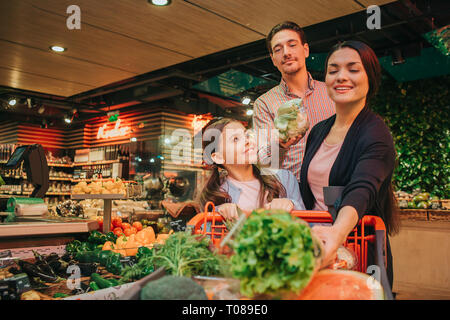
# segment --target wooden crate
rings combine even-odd
[[[400,219],[407,220],[426,221],[428,220],[428,210],[426,209],[399,209]]]
[[[442,199],[440,200],[441,202],[442,209],[446,210],[450,210],[450,199]]]
[[[431,208],[428,212],[429,220],[432,221],[446,221],[450,222],[450,210],[431,210]]]

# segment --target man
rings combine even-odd
[[[266,42],[273,64],[280,71],[282,78],[281,83],[259,97],[254,103],[253,126],[260,138],[262,133],[266,134],[266,141],[259,141],[258,155],[262,164],[269,164],[277,152],[273,149],[274,145],[269,143],[271,130],[274,129],[274,120],[277,114],[277,110],[286,102],[293,99],[301,98],[309,120],[310,128],[304,137],[294,137],[285,143],[279,141],[280,168],[290,170],[300,181],[300,170],[308,134],[311,128],[319,122],[332,116],[335,112],[335,104],[328,96],[325,83],[313,79],[307,70],[305,61],[309,54],[309,48],[303,31],[295,22],[284,22],[273,27],[266,38]]]

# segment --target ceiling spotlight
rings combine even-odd
[[[251,101],[251,98],[247,97],[244,97],[241,102],[242,102],[243,105],[249,105]]]
[[[166,144],[170,144],[171,140],[169,138],[165,138],[164,143]]]
[[[50,49],[55,52],[63,52],[67,50],[66,48],[59,46],[53,45],[55,46],[51,46]]]
[[[248,116],[252,116],[253,114],[253,109],[247,109],[246,114]]]
[[[42,105],[38,108],[37,112],[40,114],[41,114],[45,111],[45,107]]]
[[[15,106],[17,104],[17,100],[15,98],[11,98],[10,100],[9,98],[8,104],[11,106]]]
[[[153,159],[152,157],[150,160],[150,163],[154,163],[155,161],[154,157]]]
[[[169,5],[171,1],[169,0],[148,0],[148,2],[156,6],[164,6]]]
[[[132,142],[136,142],[137,140],[137,138],[135,137],[131,137],[130,140]]]
[[[72,121],[72,119],[68,116],[67,115],[64,117],[64,121],[68,124],[70,124]]]

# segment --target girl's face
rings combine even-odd
[[[345,47],[336,51],[329,57],[325,81],[328,94],[333,101],[337,104],[341,104],[356,103],[366,99],[369,88],[368,76],[365,70],[358,52],[353,49]]]
[[[250,131],[245,128],[240,122],[235,121],[230,123],[225,126],[222,132],[217,151],[211,155],[213,161],[218,164],[232,165],[241,164],[255,164],[257,161],[257,157],[256,142]]]

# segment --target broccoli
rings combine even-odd
[[[143,287],[140,294],[141,300],[208,300],[204,288],[190,278],[169,275],[148,283]]]

